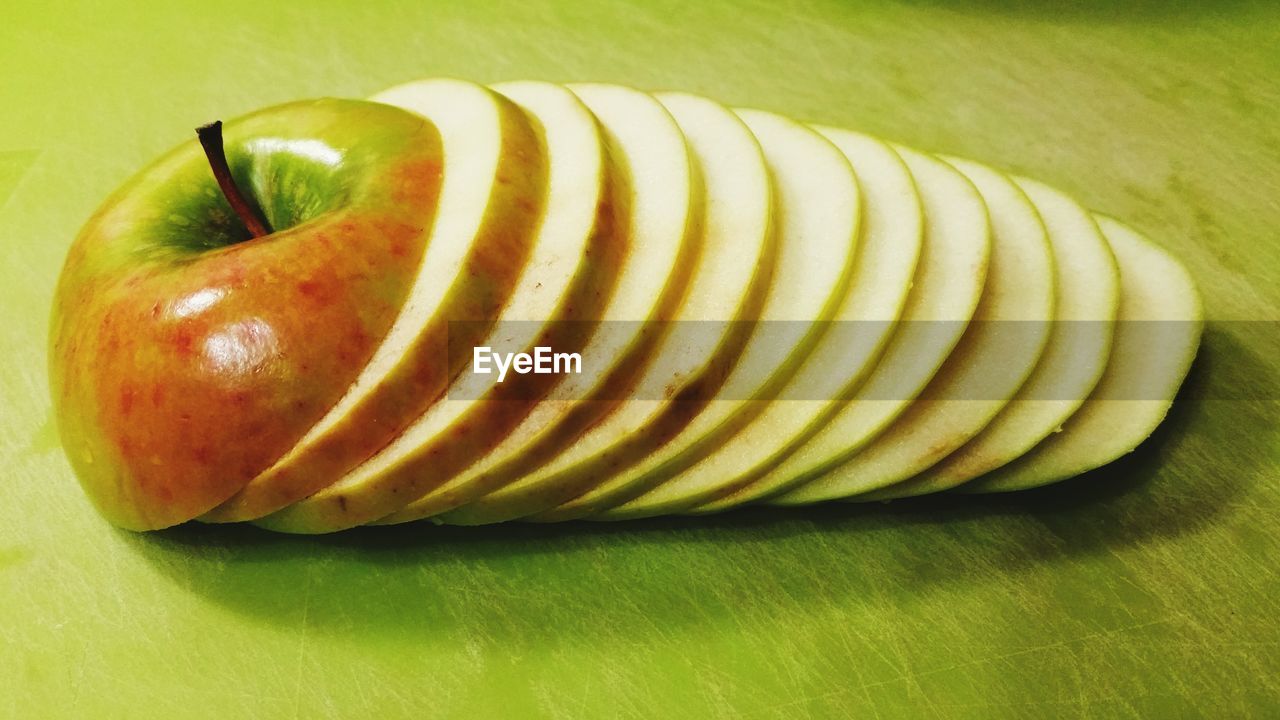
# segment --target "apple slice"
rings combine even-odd
[[[498,84],[492,88],[518,104],[542,130],[549,171],[547,207],[541,218],[528,263],[499,321],[482,343],[501,352],[531,352],[540,345],[558,352],[579,352],[611,299],[628,246],[626,201],[615,202],[614,191],[623,199],[627,191],[626,167],[608,168],[602,137],[594,117],[572,92],[559,85],[536,82]],[[446,398],[435,403],[387,447],[328,487],[262,521],[266,525],[295,532],[334,530],[383,517],[473,462],[504,438],[564,374],[512,374],[499,383],[497,374],[461,374]],[[645,268],[651,274],[633,273],[649,284],[641,311],[658,303],[659,291],[673,271],[668,260]],[[673,223],[663,240],[673,259],[680,226]],[[688,200],[676,207],[677,214],[688,212]]]
[[[958,171],[937,159],[903,147],[895,148],[914,177],[924,213],[924,234],[920,259],[900,322],[876,366],[853,399],[832,416],[826,425],[773,470],[730,495],[702,506],[709,511],[785,492],[848,460],[895,419],[924,388],[960,340],[981,296],[990,253],[990,228],[986,208],[976,188]]]
[[[701,188],[695,184],[689,151],[678,127],[665,109],[648,94],[617,86],[591,85],[570,87],[602,124],[612,157],[627,179],[619,189],[625,193],[617,204],[629,208],[630,249],[618,272],[617,288],[599,316],[605,322],[582,351],[582,373],[567,377],[543,405],[548,409],[578,408],[584,412],[603,409],[604,403],[582,402],[583,397],[624,395],[657,356],[656,349],[672,317],[687,295],[691,270],[700,252],[703,203]],[[340,485],[259,522],[270,529],[299,533],[322,532],[350,525],[357,516],[363,523],[391,513],[450,477],[435,471],[431,455],[416,455],[402,466],[394,468],[388,477],[406,479],[417,493],[385,493],[400,503],[368,518],[366,507],[386,508],[380,485],[360,483]],[[529,425],[546,422],[545,410],[533,414],[507,439],[519,443]],[[365,495],[365,487],[378,490]]]
[[[525,476],[566,448],[606,412],[614,413],[607,421],[641,429],[670,403],[651,399],[663,396],[663,389],[684,387],[721,377],[740,350],[751,324],[724,320],[753,320],[758,314],[772,271],[776,247],[771,229],[772,208],[770,180],[759,144],[735,114],[708,100],[685,94],[662,94],[657,96],[683,132],[705,187],[706,210],[700,258],[693,264],[688,296],[675,315],[670,331],[657,349],[658,360],[648,367],[627,400],[616,393],[597,401],[546,403],[498,450],[450,482],[380,522],[403,522],[442,513]],[[591,98],[592,90],[578,87],[584,97]],[[649,180],[662,183],[661,176],[654,174]]]
[[[440,138],[434,127],[401,110],[366,102],[319,100],[272,107],[226,124],[225,153],[238,185],[263,210],[272,233],[252,239],[221,194],[198,143],[185,143],[137,174],[110,197],[88,222],[69,251],[54,299],[49,354],[52,398],[64,447],[88,496],[111,523],[135,530],[156,529],[187,521],[225,500],[294,445],[356,379],[408,296],[436,209],[442,162]]]
[[[1011,401],[980,434],[911,482],[934,492],[955,487],[1018,458],[1056,430],[1074,413],[1098,382],[1106,366],[1113,335],[1112,324],[1119,304],[1120,280],[1113,252],[1089,212],[1060,192],[1034,181],[1014,178],[1035,205],[1048,230],[1056,268],[1057,288],[1055,319],[1047,347],[1031,376]]]
[[[778,261],[755,328],[726,379],[669,404],[659,422],[640,428],[611,423],[598,428],[534,477],[534,484],[524,481],[463,508],[472,520],[479,515],[487,521],[534,513],[533,519],[547,521],[579,517],[630,499],[701,459],[759,412],[784,385],[819,340],[847,292],[853,271],[860,214],[859,188],[847,159],[829,141],[807,127],[771,113],[749,110],[737,112],[760,143],[774,179],[779,212]],[[679,418],[679,422],[665,423],[665,417]]]
[[[776,401],[771,403],[755,420],[706,458],[642,496],[597,516],[612,519],[675,513],[730,494],[767,473],[822,427],[855,391],[875,365],[895,327],[911,287],[921,249],[923,225],[920,201],[913,179],[899,155],[888,145],[870,137],[843,130],[816,128],[847,156],[857,177],[863,197],[863,216],[855,276],[831,326]]]
[[[382,93],[375,100],[413,110],[439,129],[444,149],[445,164],[438,213],[410,295],[363,371],[342,397],[295,446],[228,500],[201,519],[212,523],[257,519],[326,487],[395,438],[405,426],[440,398],[459,363],[450,361],[449,351],[466,349],[482,340],[516,285],[529,253],[546,192],[545,158],[536,131],[519,107],[486,88],[462,81],[432,80],[400,86]],[[450,323],[458,320],[466,322],[450,336]]]
[[[1196,355],[1203,327],[1203,307],[1190,273],[1179,261],[1127,226],[1109,218],[1099,216],[1098,223],[1111,246],[1120,270],[1120,302],[1114,342],[1106,368],[1094,391],[1058,432],[1050,435],[1020,458],[961,488],[968,492],[1009,491],[1034,487],[1069,478],[1109,463],[1136,448],[1163,420]]]
[[[973,319],[958,345],[922,394],[885,432],[848,462],[835,469],[820,481],[862,501],[920,494],[922,486],[911,478],[957,449],[980,432],[1012,398],[1036,366],[1049,337],[1053,319],[1055,296],[1054,262],[1045,227],[1032,202],[1009,178],[998,172],[967,160],[949,159],[950,163],[972,181],[986,201],[993,227],[991,259],[984,290]]]

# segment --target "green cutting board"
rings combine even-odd
[[[1272,3],[982,1],[612,2],[529,0],[482,5],[474,2],[42,2],[9,0],[0,13],[0,460],[0,714],[12,717],[854,717],[1259,716],[1280,708],[1280,331],[1280,8]],[[186,527],[143,536],[115,530],[98,518],[78,489],[52,428],[45,375],[46,314],[57,272],[71,238],[99,201],[131,172],[203,123],[282,101],[316,95],[360,96],[419,76],[612,81],[653,89],[674,88],[883,135],[925,149],[969,156],[1059,185],[1096,209],[1126,219],[1189,262],[1201,286],[1212,323],[1186,391],[1157,437],[1116,465],[1051,489],[998,498],[969,497],[628,523],[445,529],[422,524],[303,539],[232,527]]]

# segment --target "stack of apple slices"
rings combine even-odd
[[[251,238],[194,143],[182,146],[130,181],[94,216],[70,251],[55,301],[50,383],[65,447],[87,493],[110,520],[126,528],[153,529],[197,518],[306,534],[418,520],[455,524],[624,518],[717,512],[740,505],[882,500],[942,491],[996,492],[1041,486],[1099,467],[1136,448],[1164,417],[1198,350],[1203,314],[1192,278],[1179,262],[1127,226],[1089,212],[1057,190],[965,160],[930,155],[849,131],[808,125],[757,110],[732,110],[700,97],[596,84],[503,83],[489,88],[455,80],[425,80],[390,89],[367,101],[321,100],[270,108],[227,125],[226,167],[270,232]],[[499,358],[546,348],[577,363],[561,372],[478,372],[477,347]]]

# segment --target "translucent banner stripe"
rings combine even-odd
[[[624,338],[635,338],[635,322],[596,322],[586,347],[558,348],[539,342],[540,337],[564,336],[545,322],[507,322],[491,331],[487,345],[448,348],[458,377],[448,392],[448,399],[489,398],[502,401],[663,401],[679,396],[681,401],[728,400],[823,401],[855,399],[868,402],[926,397],[933,400],[1001,400],[995,392],[1008,385],[999,381],[1008,370],[998,364],[966,374],[966,382],[952,385],[943,393],[927,385],[922,395],[917,394],[919,373],[928,371],[908,365],[874,367],[878,381],[862,383],[862,389],[849,387],[849,369],[836,359],[798,374],[773,396],[759,397],[754,393],[808,332],[823,332],[823,341],[845,349],[842,353],[823,353],[825,358],[858,357],[886,323],[882,321],[832,322],[743,322],[751,333],[761,336],[768,351],[754,355],[751,366],[738,364],[724,382],[686,388],[679,376],[663,372],[661,365],[642,375],[638,384],[563,383],[547,391],[546,374],[583,374],[598,377],[609,371]],[[1178,346],[1187,342],[1187,324],[1182,321],[1052,321],[1054,341],[1069,343],[1080,362],[1063,364],[1055,382],[1040,383],[1036,392],[1020,395],[1019,400],[1040,401],[1079,400],[1075,372],[1085,373],[1119,327],[1140,340],[1129,347],[1143,347],[1144,361],[1154,368],[1166,359],[1178,361]],[[711,358],[732,323],[712,321],[649,323],[648,331],[665,335],[664,348],[651,362],[669,362],[663,357],[677,351],[686,357]],[[1269,373],[1251,376],[1251,382],[1234,382],[1232,377],[1195,372],[1181,397],[1220,400],[1280,400],[1280,379]],[[1216,355],[1242,346],[1235,338],[1273,337],[1280,354],[1280,321],[1220,321],[1207,324],[1199,364],[1212,363]],[[1045,335],[1041,321],[991,321],[985,329],[1007,346],[1011,358]],[[1106,397],[1094,394],[1090,398],[1111,400],[1166,400],[1169,389],[1155,381],[1162,373],[1152,371],[1150,383],[1142,376],[1122,387],[1111,387]],[[895,337],[911,334],[919,341],[952,336],[954,322],[897,322]],[[459,337],[476,337],[459,322],[450,325]],[[963,356],[953,353],[947,362],[964,362]]]

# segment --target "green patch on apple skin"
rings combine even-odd
[[[314,149],[327,151],[336,162],[319,162],[306,150],[281,142],[278,147],[261,148],[259,141],[228,148],[228,163],[237,186],[243,189],[247,200],[275,232],[288,230],[347,205],[353,180],[349,165],[340,162],[342,153],[326,144]],[[250,240],[252,236],[230,207],[209,170],[197,160],[179,170],[185,176],[158,190],[152,235],[157,243],[147,249],[178,249],[196,254]]]
[[[357,144],[330,143],[320,139],[246,133],[238,126],[254,127],[254,115],[228,127],[226,146],[227,161],[234,180],[253,209],[275,234],[290,230],[348,206],[362,192],[363,180],[377,160]],[[134,247],[139,258],[179,260],[191,259],[203,253],[247,241],[253,237],[225,199],[199,148],[189,143],[155,164],[168,166],[170,174],[164,182],[141,188],[147,210],[139,224],[139,235],[151,239]],[[292,109],[301,111],[307,105],[299,102]]]
[[[38,149],[24,150],[0,151],[0,210],[3,210],[9,199],[16,190],[22,179],[40,154]]]

